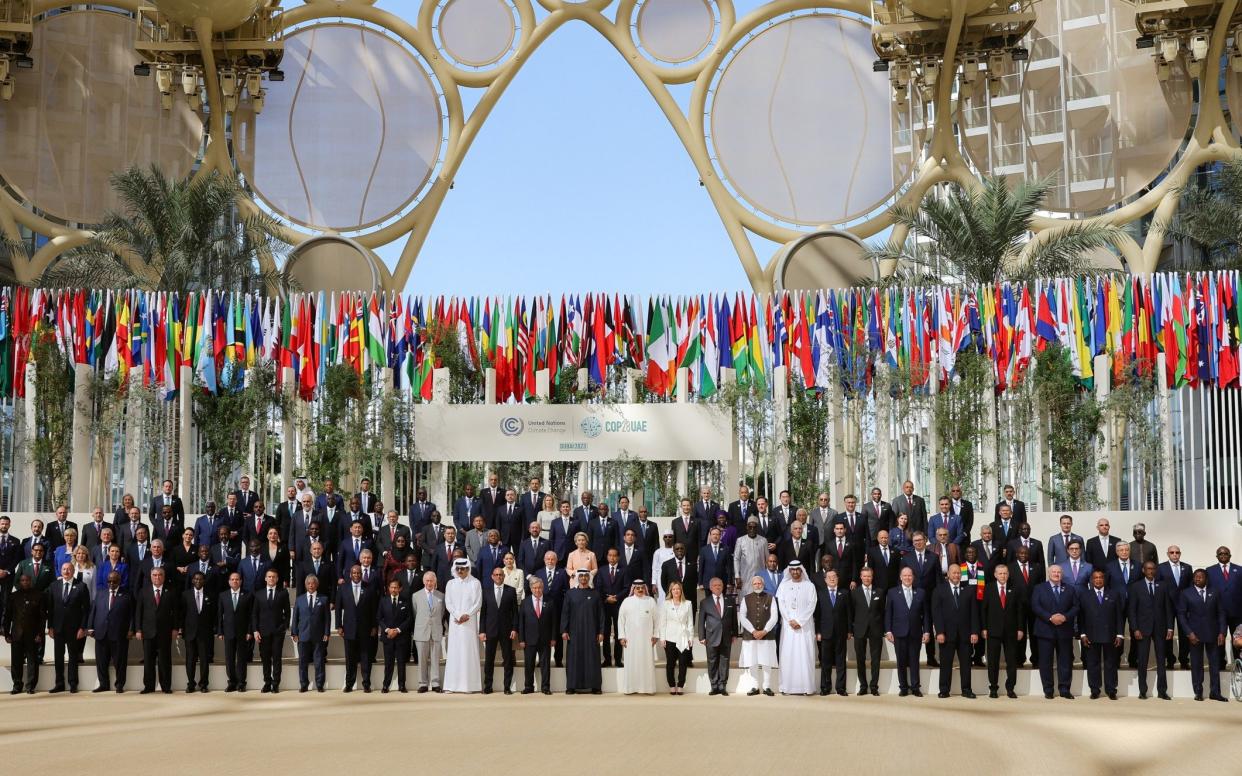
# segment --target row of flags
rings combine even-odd
[[[869,390],[881,365],[905,375],[915,391],[953,382],[958,356],[969,351],[989,357],[998,393],[1021,382],[1036,354],[1057,342],[1068,352],[1077,379],[1087,389],[1095,384],[1095,356],[1108,355],[1114,381],[1155,367],[1157,354],[1164,353],[1168,386],[1239,386],[1238,271],[1184,274],[1126,275],[918,288],[856,288],[770,294],[706,294],[679,297],[594,294],[532,297],[428,297],[389,293],[298,293],[283,298],[213,291],[178,293],[120,290],[0,288],[0,394],[22,397],[33,336],[51,336],[67,359],[174,396],[182,387],[182,366],[191,368],[195,385],[213,393],[241,388],[247,371],[263,363],[289,368],[302,399],[313,400],[332,365],[345,365],[374,379],[379,368],[391,367],[393,386],[426,401],[432,397],[432,374],[452,339],[472,370],[495,367],[497,401],[533,399],[537,373],[545,370],[558,382],[566,367],[587,369],[591,384],[602,385],[620,368],[641,370],[649,393],[670,398],[678,389],[678,369],[688,370],[687,392],[706,399],[718,391],[724,369],[732,369],[737,382],[767,392],[780,366],[793,386],[816,391],[839,385],[850,393]]]

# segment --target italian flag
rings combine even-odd
[[[649,319],[647,359],[647,388],[658,395],[667,395],[671,383],[670,366],[674,361],[675,349],[664,303],[652,300]]]

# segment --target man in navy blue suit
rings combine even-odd
[[[403,693],[408,692],[406,684],[406,665],[408,661],[411,633],[414,615],[409,599],[400,596],[400,583],[394,579],[388,586],[388,594],[381,597],[377,608],[376,623],[381,642],[384,648],[384,679],[380,692],[388,694],[395,667],[398,683],[398,690]]]
[[[581,530],[579,522],[571,516],[570,504],[569,500],[560,500],[559,505],[559,516],[553,520],[550,529],[549,541],[551,550],[557,554],[559,565],[563,568],[569,552],[574,549],[573,538],[575,534]]]
[[[481,499],[475,495],[475,489],[473,484],[466,484],[463,495],[454,502],[452,514],[454,526],[463,533],[469,529],[474,516],[483,514],[483,507]]]
[[[528,527],[528,536],[522,540],[516,549],[516,565],[523,570],[524,574],[528,575],[538,570],[543,564],[544,555],[551,549],[551,543],[546,539],[542,538],[539,521],[531,521]]]
[[[629,576],[619,561],[619,550],[610,548],[607,553],[605,562],[601,564],[595,578],[595,584],[603,598],[603,625],[604,639],[602,643],[602,666],[612,666],[614,653],[617,667],[623,667],[623,651],[620,641],[621,635],[617,626],[620,607],[629,590]]]
[[[588,548],[595,553],[597,559],[601,562],[607,555],[608,550],[618,547],[620,543],[620,536],[617,524],[610,516],[607,504],[601,503],[598,508],[598,514],[586,522],[582,530],[586,532],[588,539]]]
[[[543,508],[544,499],[547,494],[540,489],[541,481],[540,477],[530,477],[527,491],[523,493],[518,501],[518,505],[522,518],[518,525],[518,534],[521,528],[538,519],[538,514]],[[508,539],[509,543],[515,543],[519,537],[516,533]]]
[[[1157,578],[1168,585],[1168,593],[1174,612],[1173,620],[1176,624],[1176,609],[1182,592],[1192,586],[1193,569],[1189,564],[1182,561],[1182,551],[1178,545],[1170,545],[1165,552],[1168,560],[1158,565]],[[1175,651],[1172,637],[1166,640],[1165,651],[1166,668],[1173,669],[1175,659],[1183,669],[1189,669],[1189,643],[1178,622],[1178,642]]]
[[[1036,586],[1031,592],[1031,608],[1034,615],[1034,632],[1039,644],[1038,664],[1045,698],[1053,699],[1053,660],[1055,654],[1057,666],[1056,676],[1059,693],[1063,698],[1073,699],[1070,689],[1072,674],[1072,644],[1076,619],[1079,613],[1079,601],[1076,591],[1064,585],[1060,566],[1053,564],[1048,566],[1046,583]]]
[[[708,582],[714,578],[720,578],[727,587],[732,579],[733,569],[733,559],[732,554],[721,542],[721,531],[719,527],[712,527],[708,532],[707,542],[699,552],[698,565],[698,577],[701,589],[705,589]]]
[[[1206,568],[1208,588],[1219,595],[1229,632],[1233,631],[1242,621],[1242,594],[1238,593],[1242,585],[1242,566],[1231,562],[1231,553],[1228,547],[1220,546],[1216,553],[1217,564]],[[1220,663],[1224,664],[1224,646],[1222,645]],[[1233,646],[1233,654],[1235,658],[1239,657],[1239,650]]]
[[[1078,618],[1078,629],[1083,647],[1084,660],[1092,699],[1099,699],[1101,692],[1101,678],[1104,691],[1111,701],[1117,699],[1118,664],[1124,626],[1124,606],[1122,597],[1106,586],[1107,576],[1103,570],[1097,569],[1092,572],[1091,580],[1087,590],[1080,593],[1080,610]]]
[[[903,555],[902,567],[912,569],[915,586],[923,592],[924,605],[930,605],[930,599],[939,580],[939,564],[937,558],[927,549],[927,535],[920,531],[915,531],[912,535],[913,549]],[[929,666],[936,668],[939,664],[935,657],[929,638],[926,647]]]
[[[547,604],[558,617],[566,592],[569,588],[569,581],[566,571],[560,566],[558,555],[553,550],[544,554],[544,563],[537,572],[527,579],[527,587],[530,592],[530,580],[536,577],[544,581],[544,593],[547,598]],[[556,667],[562,667],[564,643],[561,639],[561,632],[558,625],[554,635],[553,653]],[[567,506],[569,502],[561,502]]]
[[[86,626],[87,633],[96,640],[95,650],[98,686],[93,692],[105,692],[114,688],[119,693],[123,692],[127,675],[128,643],[132,635],[133,619],[133,601],[122,587],[119,573],[113,571],[107,577],[107,589],[98,593],[88,616]],[[115,684],[110,680],[109,671],[110,666],[114,670]]]
[[[947,698],[950,694],[954,657],[959,662],[962,696],[971,699],[975,697],[971,685],[971,655],[973,646],[979,642],[980,624],[979,612],[974,588],[965,588],[961,583],[961,567],[955,564],[949,566],[945,581],[938,586],[933,594],[931,606],[932,619],[940,655],[939,698]]]
[[[415,501],[411,504],[409,519],[411,532],[416,535],[423,527],[431,522],[431,513],[437,510],[436,504],[429,501],[426,487],[421,487],[417,489]]]
[[[1136,648],[1136,664],[1141,699],[1146,699],[1148,692],[1147,669],[1150,651],[1154,648],[1157,674],[1157,692],[1161,699],[1170,700],[1167,691],[1166,652],[1172,639],[1174,616],[1173,596],[1170,591],[1176,592],[1168,582],[1157,578],[1157,565],[1149,560],[1143,566],[1143,577],[1131,583],[1128,598],[1127,615],[1132,641]]]
[[[315,669],[315,687],[318,692],[325,692],[325,666],[327,643],[329,637],[331,602],[328,597],[319,594],[319,579],[313,575],[309,575],[304,580],[305,594],[298,596],[293,608],[290,632],[293,642],[298,645],[300,692],[305,693],[309,688],[308,666],[313,662]]]
[[[1197,701],[1203,701],[1203,676],[1205,665],[1205,655],[1210,679],[1211,699],[1224,702],[1226,698],[1221,694],[1219,677],[1227,629],[1225,613],[1219,594],[1208,587],[1208,573],[1202,569],[1194,571],[1192,587],[1182,592],[1178,605],[1177,618],[1190,643],[1190,652],[1192,683]]]
[[[895,645],[900,696],[914,695],[921,698],[918,658],[921,644],[930,643],[928,618],[924,591],[915,586],[915,570],[907,565],[900,572],[900,584],[888,590],[885,611],[885,638]]]

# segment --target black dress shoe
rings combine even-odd
[[[747,697],[758,695],[760,694],[760,690],[757,688],[753,688],[747,692]]]
[[[261,690],[261,693],[269,693],[271,692],[271,688],[270,684],[264,684]]]
[[[372,692],[372,688],[370,686],[366,686],[362,689],[365,694],[369,694]]]
[[[65,691],[65,686],[58,685],[48,690],[49,694],[56,694],[61,693]]]
[[[827,696],[831,691],[825,688],[821,688],[819,692],[819,696]],[[714,689],[711,693],[713,695],[717,693]]]
[[[237,692],[241,693],[245,693],[247,691],[247,687],[243,684],[239,684],[237,687]]]
[[[114,691],[118,694],[122,694],[125,692],[123,687],[116,687]]]
[[[326,689],[322,686],[318,686],[315,690],[319,693],[324,693]]]
[[[1109,700],[1116,701],[1118,697],[1116,690],[1111,692],[1107,692],[1106,694]]]
[[[774,697],[775,693],[769,688],[763,691],[763,695],[770,697]]]
[[[35,695],[36,691],[33,687],[31,688],[26,690],[26,694],[31,695]]]
[[[541,691],[542,694],[547,695],[552,695],[552,691],[550,689],[546,688]]]
[[[196,687],[193,685],[191,685],[186,688],[185,693],[190,694],[190,693],[194,693],[196,691]]]
[[[1067,691],[1060,693],[1060,697],[1066,699],[1071,700],[1075,699],[1074,698],[1073,694]]]
[[[482,694],[486,695],[488,694],[492,694],[493,690],[491,687],[486,687],[482,689]]]
[[[237,688],[236,687],[235,685],[227,685],[226,688],[225,692],[228,693],[235,692]]]
[[[382,687],[381,689],[381,693],[384,694],[388,694],[390,691],[388,687]]]
[[[307,693],[309,689],[309,688],[305,686],[301,686],[299,690],[299,693]]]
[[[602,689],[592,689],[591,692],[592,695],[601,695],[602,693]]]
[[[713,696],[717,695],[719,691],[715,688],[712,688],[709,693],[709,696]],[[826,694],[826,691],[822,691],[821,694]]]
[[[943,699],[948,698],[950,697],[950,693],[946,692],[940,692],[937,697]]]
[[[1196,701],[1200,701],[1200,702],[1204,700],[1202,693],[1199,693],[1194,696],[1194,700]]]
[[[938,660],[932,659],[928,659],[927,665],[930,667],[938,668],[940,664],[939,664]]]
[[[997,689],[993,689],[989,691],[989,698],[994,699],[999,698],[999,693]]]
[[[607,660],[603,660],[601,663],[601,668],[613,667],[611,661]]]
[[[408,688],[403,686],[399,688],[399,692],[404,693],[408,693]]]
[[[1144,700],[1148,699],[1148,697],[1147,693],[1143,692],[1141,692],[1138,696],[1140,700]]]
[[[1016,699],[1018,696],[1014,690],[1006,690],[1006,694],[1009,699]]]
[[[535,689],[531,688],[524,688],[521,692],[521,694],[526,695],[533,694]]]
[[[94,693],[108,692],[111,688],[104,686],[100,686],[91,691]]]
[[[1181,670],[1189,670],[1190,667],[1189,662],[1181,662],[1180,665]]]
[[[78,691],[78,687],[74,686],[69,689],[70,694],[77,694],[79,690]]]
[[[909,692],[915,697],[923,697],[923,694],[920,689],[913,689]]]
[[[729,693],[725,689],[721,689],[719,693],[719,695],[723,697],[727,697]]]
[[[352,692],[353,689],[352,686],[347,686],[343,688],[343,692],[348,693]]]
[[[864,696],[869,694],[869,690],[864,687],[858,690],[856,694],[858,696]]]
[[[162,690],[163,695],[164,694],[172,694],[173,692],[174,691],[170,688],[166,688]]]
[[[512,695],[513,693],[512,689],[506,687],[504,691],[505,696],[506,695]]]
[[[1158,693],[1158,697],[1163,700],[1171,700],[1171,696],[1166,692],[1162,693]]]
[[[428,692],[428,688],[426,686],[422,686],[418,688],[417,692],[421,694],[421,693],[425,693]]]
[[[874,687],[870,689],[870,692],[872,696],[877,696],[877,698],[880,694],[878,687]]]
[[[1054,694],[1051,692],[1045,692],[1044,695],[1045,699],[1046,699],[1050,700],[1054,698]]]
[[[1094,700],[1099,699],[1101,693],[1097,690],[1093,690],[1090,694],[1090,699]]]
[[[899,697],[905,697],[909,695],[910,694],[908,689],[901,689],[899,692]]]
[[[276,694],[280,693],[280,689],[279,685],[273,685],[271,689],[271,693]]]
[[[1222,695],[1218,693],[1216,694],[1212,694],[1209,696],[1211,700],[1221,702],[1228,702],[1227,698]]]
[[[10,690],[10,694],[13,695],[22,694],[23,690],[22,686],[16,685]]]
[[[140,691],[140,695],[150,694],[154,693],[154,689],[150,688],[145,688]]]
[[[441,687],[433,687],[431,692],[438,693],[443,693],[443,688]]]
[[[566,689],[565,694],[568,695],[574,695],[576,694],[576,690],[572,689]]]
[[[977,696],[971,691],[968,690],[961,693],[962,697],[968,699],[975,699]]]

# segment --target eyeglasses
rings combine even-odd
[[[1171,550],[1167,553],[1171,555],[1174,554],[1180,555],[1182,551],[1178,550]]]

